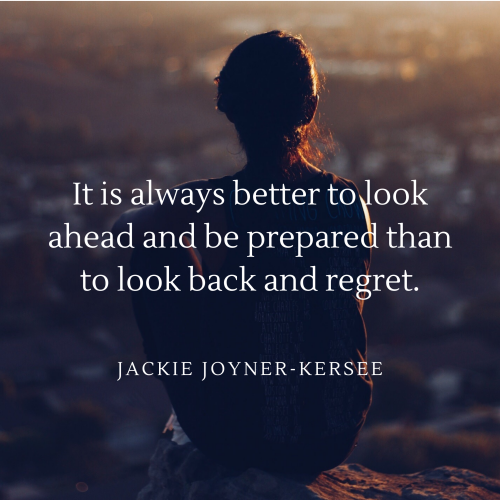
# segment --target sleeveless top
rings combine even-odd
[[[181,425],[194,444],[203,452],[228,465],[259,467],[277,470],[326,470],[337,465],[340,447],[350,448],[364,422],[371,400],[372,381],[370,375],[357,375],[357,363],[366,361],[366,333],[359,301],[356,297],[356,276],[369,273],[370,251],[359,243],[362,234],[367,231],[367,224],[357,188],[352,181],[324,172],[307,181],[284,185],[292,189],[303,188],[307,194],[304,205],[284,204],[272,205],[268,195],[264,206],[235,204],[234,181],[252,193],[255,188],[242,171],[234,175],[210,180],[212,189],[223,188],[227,230],[238,233],[237,248],[227,250],[226,260],[217,274],[221,279],[236,274],[238,291],[201,291],[198,310],[193,313],[192,346],[193,377],[183,383],[189,395],[171,398]],[[320,248],[314,243],[297,257],[297,238],[285,241],[287,248],[280,244],[279,236],[287,230],[295,235],[299,231],[312,233],[313,237],[322,230],[328,234],[328,247],[333,245],[332,231],[353,232],[358,235],[358,248],[347,248],[342,237],[337,238],[337,248]],[[341,291],[336,277],[332,281],[333,291],[328,291],[327,275],[347,275],[354,276],[353,292]],[[258,231],[266,236],[266,243],[248,258],[248,233]],[[338,194],[348,187],[355,195],[354,203],[347,205],[340,201]],[[240,291],[243,265],[246,280],[253,275],[250,283],[257,291]],[[277,291],[265,291],[270,275],[277,276]],[[336,189],[334,197],[338,205],[330,205],[328,188],[331,184]],[[314,196],[315,205],[309,205],[309,189],[320,189]],[[300,286],[300,279],[307,290],[313,287],[313,271],[316,279],[316,291],[304,291]],[[268,248],[268,231],[275,232],[272,248]],[[276,370],[276,362],[284,363],[286,375]],[[205,361],[208,369],[205,381],[200,368]],[[267,363],[269,375],[262,375],[262,362]],[[211,271],[204,265],[204,275],[207,281]],[[235,376],[229,362],[238,365]],[[287,275],[283,292],[281,275]],[[352,203],[348,193],[344,197],[345,203]],[[234,278],[230,278],[229,285],[236,287]],[[331,361],[338,370],[331,372]],[[301,361],[307,370],[301,372]],[[214,364],[214,375],[209,369]],[[294,278],[297,290],[293,292]]]

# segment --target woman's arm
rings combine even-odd
[[[364,199],[360,195],[360,199],[363,209],[368,233],[369,231],[369,242],[370,246],[373,244],[373,238],[371,233],[372,229],[371,220],[368,208]],[[358,300],[358,306],[361,313],[363,310],[365,300]],[[369,261],[367,265],[367,274],[369,271],[370,264],[371,259],[371,255],[372,249],[371,251],[371,247],[369,251],[370,258],[369,256]]]
[[[364,199],[360,196],[360,198],[364,213],[367,226],[367,231],[370,232],[369,237],[369,242],[371,246],[373,243],[372,239],[373,241],[372,233],[371,235],[372,229],[371,220],[368,208]]]

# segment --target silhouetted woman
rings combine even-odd
[[[181,291],[133,292],[134,309],[149,361],[191,361],[192,376],[161,376],[177,416],[174,420],[174,438],[179,444],[190,440],[206,455],[233,468],[256,467],[272,471],[317,473],[340,465],[353,450],[371,402],[371,377],[357,374],[357,363],[366,361],[366,333],[361,314],[362,304],[355,292],[327,291],[326,275],[367,275],[371,251],[363,247],[349,248],[340,237],[335,249],[333,240],[321,245],[313,244],[298,257],[297,237],[280,240],[280,234],[352,232],[361,237],[369,225],[367,209],[352,182],[315,167],[321,155],[310,142],[318,100],[318,78],[312,54],[300,38],[278,30],[248,38],[233,50],[216,80],[218,86],[217,107],[233,123],[248,159],[245,168],[232,176],[190,182],[176,187],[209,193],[204,207],[181,204],[181,191],[174,204],[157,204],[125,213],[114,226],[117,232],[131,221],[137,238],[131,268],[133,273],[164,276],[166,265]],[[142,249],[142,234],[146,231],[170,231],[177,235],[189,230],[194,222],[194,248]],[[251,193],[276,188],[303,189],[307,196],[294,200],[279,198],[279,202],[235,204],[235,181]],[[216,240],[206,241],[207,223],[210,230],[223,235],[233,231],[239,238],[216,247]],[[266,234],[266,242],[249,257],[248,240],[251,231]],[[188,292],[190,274],[201,274],[207,279],[204,290]],[[209,277],[215,275],[237,291],[208,289]],[[336,195],[343,189],[352,189],[352,199],[345,195],[343,204]],[[252,288],[241,285],[242,266]],[[329,199],[328,187],[333,185],[336,201]],[[215,189],[222,189],[224,202],[214,196]],[[270,275],[279,277],[275,287],[269,286]],[[195,277],[194,286],[200,289],[202,280]],[[208,373],[204,381],[203,365],[206,361]],[[315,190],[313,205],[308,194]],[[268,233],[275,233],[270,243],[267,238]],[[283,285],[281,275],[288,276]]]

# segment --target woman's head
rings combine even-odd
[[[303,160],[319,161],[321,153],[311,145],[310,138],[318,131],[313,121],[318,101],[318,77],[313,56],[302,39],[281,31],[272,31],[250,37],[239,45],[232,51],[219,75],[215,80],[218,87],[217,106],[234,124],[250,163],[267,167],[272,164],[286,171],[292,165]]]

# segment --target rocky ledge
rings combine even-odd
[[[324,473],[313,479],[277,476],[255,469],[250,469],[236,476],[224,468],[210,461],[190,443],[180,446],[167,439],[160,439],[149,469],[150,483],[140,492],[137,500],[309,500],[313,499],[344,500],[372,499],[395,500],[399,499],[414,500],[500,500],[500,481],[472,471],[450,467],[441,467],[407,475],[395,475],[378,473],[356,464],[343,465]]]

